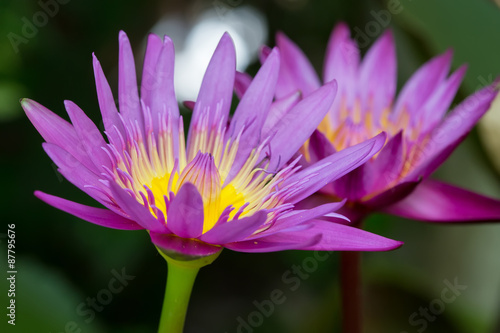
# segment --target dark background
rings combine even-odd
[[[77,102],[98,125],[100,120],[93,78],[91,54],[96,53],[116,95],[118,30],[126,30],[140,64],[143,54],[141,45],[148,32],[162,16],[176,13],[187,22],[193,22],[204,11],[216,11],[223,21],[227,12],[249,5],[260,11],[267,21],[268,45],[273,45],[275,31],[282,30],[301,47],[320,72],[324,52],[331,29],[340,20],[347,22],[355,32],[375,29],[369,43],[386,28],[392,28],[397,40],[399,88],[423,62],[451,47],[455,52],[453,68],[467,61],[469,70],[457,98],[458,102],[500,74],[500,12],[495,2],[484,0],[400,0],[401,11],[380,22],[377,17],[389,4],[383,1],[323,1],[299,0],[249,1],[242,0],[212,1],[121,1],[73,0],[59,6],[58,11],[32,36],[16,46],[12,45],[9,32],[21,36],[24,23],[43,9],[38,1],[1,0],[0,5],[0,213],[0,268],[6,272],[7,224],[16,224],[16,327],[6,325],[7,287],[5,277],[0,284],[1,332],[156,332],[165,284],[166,266],[144,231],[120,231],[102,228],[80,220],[44,204],[33,196],[33,190],[40,190],[91,205],[92,201],[61,177],[41,147],[42,139],[23,113],[18,101],[23,97],[34,99],[66,118],[62,100],[67,99]],[[366,253],[363,258],[366,333],[435,332],[500,332],[500,225],[431,225],[377,214],[367,222],[368,230],[406,242],[401,249],[388,253]],[[337,332],[340,321],[338,274],[338,253],[310,269],[308,276],[292,283],[284,277],[293,266],[311,262],[314,254],[308,252],[290,251],[266,254],[244,254],[225,250],[213,264],[201,270],[194,288],[186,323],[186,332],[319,332]],[[480,130],[475,130],[436,174],[440,178],[495,197],[500,197],[500,177],[494,166],[498,155],[487,153],[498,141],[495,119],[500,118],[492,113],[491,117]],[[437,316],[416,316],[417,323],[409,321],[412,314],[430,306],[439,307],[442,291],[455,281],[467,287]],[[134,277],[122,291],[115,294],[107,292],[114,273],[123,271]],[[257,315],[257,304],[266,304],[275,289],[283,292],[282,303]],[[98,297],[107,301],[92,318],[85,305],[86,299]],[[253,74],[257,67],[254,63],[248,70]]]

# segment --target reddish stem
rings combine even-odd
[[[340,256],[341,264],[341,285],[342,307],[342,333],[362,333],[362,303],[361,268],[361,253],[357,251],[350,251],[348,252],[341,252]]]

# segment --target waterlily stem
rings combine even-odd
[[[164,300],[162,310],[158,333],[182,333],[191,292],[199,269],[199,267],[192,267],[180,265],[174,261],[168,260],[168,273]]]
[[[341,284],[342,306],[342,333],[362,333],[362,297],[361,274],[361,253],[357,251],[350,251],[348,252],[341,252],[340,256],[341,264]]]

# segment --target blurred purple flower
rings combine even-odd
[[[280,57],[278,49],[271,50],[262,67],[243,95],[229,123],[229,114],[235,79],[235,52],[231,38],[226,33],[222,38],[208,67],[194,108],[186,144],[183,124],[173,87],[174,49],[170,39],[150,34],[146,51],[139,99],[133,55],[126,33],[120,32],[118,97],[120,113],[116,107],[112,93],[99,62],[93,59],[98,98],[108,143],[93,123],[74,102],[64,101],[71,124],[36,102],[24,98],[22,105],[29,118],[45,140],[43,147],[66,179],[103,205],[106,209],[86,206],[37,191],[36,196],[52,206],[95,224],[116,229],[147,229],[153,243],[165,252],[191,257],[209,256],[218,252],[224,247],[241,252],[265,252],[292,249],[315,250],[387,250],[399,247],[401,243],[351,227],[319,220],[324,216],[345,218],[333,212],[343,203],[329,203],[305,210],[297,210],[293,206],[332,181],[359,167],[381,149],[385,141],[385,133],[321,160],[304,169],[297,165],[297,159],[289,161],[320,123],[333,103],[337,87],[335,80],[325,85],[298,102],[281,117],[267,118],[270,109],[277,110],[283,106],[283,101],[273,102],[280,64]]]
[[[450,113],[446,113],[458,89],[466,70],[464,65],[449,76],[452,52],[448,51],[424,64],[404,86],[396,99],[396,81],[397,71],[395,45],[391,31],[387,31],[374,43],[361,62],[359,50],[346,25],[341,22],[332,32],[327,49],[322,80],[327,83],[335,79],[338,83],[338,93],[327,115],[301,151],[308,163],[312,163],[359,143],[383,131],[387,133],[387,141],[382,150],[365,164],[339,179],[322,188],[318,195],[307,200],[305,207],[309,204],[347,198],[347,203],[340,212],[355,220],[360,220],[370,212],[381,211],[408,218],[427,221],[448,222],[500,221],[500,201],[427,178],[431,173],[442,164],[488,109],[498,90],[498,82],[471,95]],[[303,52],[281,32],[277,34],[277,44],[281,54],[281,64],[276,93],[278,99],[289,98],[298,92],[306,99],[321,86],[320,80]],[[248,77],[240,75],[236,78],[241,84],[248,81]],[[263,48],[262,59],[266,58],[271,49]],[[238,93],[244,93],[246,85]]]

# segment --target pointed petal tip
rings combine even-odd
[[[269,58],[276,59],[279,61],[280,56],[280,52],[278,47],[272,47],[274,48],[270,49],[269,53],[268,53],[266,61],[268,61]],[[277,60],[272,60],[275,61]]]
[[[345,22],[343,21],[339,21],[335,26],[333,30],[334,31],[350,31],[349,25]]]
[[[67,110],[69,108],[75,107],[77,106],[76,103],[72,102],[74,101],[68,100],[64,100],[63,102],[66,109]]]
[[[160,35],[159,37],[157,34],[150,32],[147,37],[147,43],[149,43],[153,41],[157,41],[155,42],[161,41]]]
[[[262,45],[264,46],[261,46],[259,53],[260,54],[265,57],[268,57],[271,52],[273,48],[270,47],[266,45]]]
[[[283,32],[282,31],[278,31],[276,34],[276,44],[278,48],[282,48],[284,49],[288,47],[297,47],[293,41]]]
[[[128,37],[126,33],[122,30],[120,30],[119,33],[119,41],[128,41]]]
[[[219,44],[226,44],[230,43],[233,47],[234,49],[234,42],[229,32],[225,31],[222,36],[220,40]]]
[[[173,47],[173,42],[171,38],[167,35],[164,35],[163,38],[163,44],[166,45],[172,45]],[[159,38],[158,35],[157,37]]]
[[[275,36],[277,44],[279,44],[279,41],[284,40],[289,40],[289,39],[286,34],[283,31],[279,30],[281,31],[277,31]]]
[[[21,98],[20,101],[21,105],[25,112],[31,112],[33,111],[33,107],[36,107],[38,103],[28,98]]]
[[[445,52],[435,58],[440,60],[436,60],[443,63],[444,64],[448,64],[448,66],[451,65],[452,60],[454,51],[450,48],[448,48]]]
[[[334,40],[338,42],[339,43],[342,41],[350,40],[351,34],[350,29],[348,24],[342,21],[335,25],[331,33],[329,38],[330,42],[334,41]]]
[[[318,100],[322,100],[325,99],[330,98],[332,103],[336,95],[338,87],[337,81],[335,79],[333,80],[328,82],[308,96],[309,97],[315,96]],[[303,92],[299,91],[298,90],[298,94],[303,95]]]
[[[384,251],[390,251],[398,249],[404,245],[404,242],[402,241],[394,241],[394,243],[393,244],[388,246],[385,250],[381,250]]]

